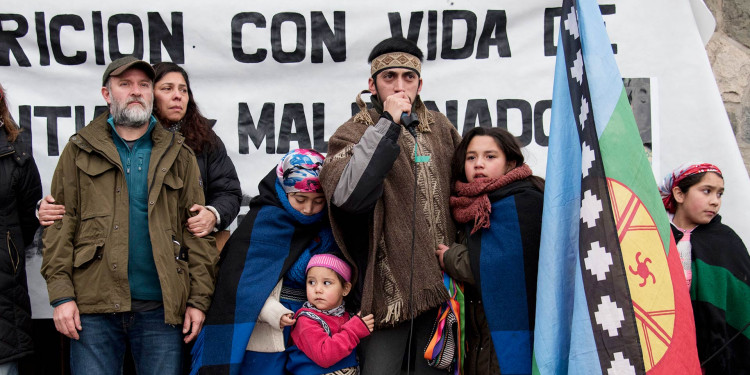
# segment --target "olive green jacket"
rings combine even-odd
[[[71,297],[76,300],[80,313],[108,313],[130,311],[131,305],[128,272],[129,199],[126,182],[119,154],[113,141],[111,126],[106,122],[110,113],[105,113],[72,136],[59,159],[51,185],[51,193],[57,202],[65,205],[64,217],[45,229],[42,274],[46,279],[51,303]],[[188,231],[186,221],[191,214],[188,209],[194,204],[205,205],[199,171],[193,151],[185,144],[182,135],[170,133],[157,123],[151,134],[153,144],[148,173],[148,221],[154,259],[161,286],[166,324],[182,324],[187,304],[204,312],[208,310],[213,292],[218,255],[212,237],[197,238]]]

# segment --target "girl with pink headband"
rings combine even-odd
[[[672,230],[690,291],[695,321],[698,352],[704,374],[733,374],[746,373],[750,367],[750,280],[750,257],[742,240],[730,227],[721,223],[719,211],[724,190],[723,175],[717,166],[706,163],[688,163],[682,165],[666,176],[659,188],[665,207],[670,214]]]
[[[363,317],[359,314],[351,315],[346,311],[343,298],[351,291],[351,267],[342,259],[332,254],[319,254],[312,257],[306,267],[306,290],[307,300],[295,315],[296,322],[291,333],[293,345],[289,350],[289,360],[286,367],[290,373],[298,375],[320,375],[322,367],[326,374],[357,374],[358,365],[355,350],[361,339],[368,336],[374,328],[374,318],[371,313]]]

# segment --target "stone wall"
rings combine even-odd
[[[746,167],[750,172],[750,1],[744,0],[705,0],[706,4],[713,14],[717,23],[716,30],[706,47],[709,59],[733,130]]]

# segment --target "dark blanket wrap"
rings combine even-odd
[[[534,188],[528,179],[512,183],[489,194],[491,204],[490,227],[469,236],[467,244],[475,282],[480,293],[499,365],[502,374],[530,374],[535,310],[536,285],[543,199],[543,193]],[[474,222],[469,222],[466,227],[467,233],[471,231]]]
[[[747,325],[750,321],[750,257],[743,242],[731,228],[721,223],[721,218],[718,214],[707,225],[699,225],[691,234],[693,278],[690,291],[696,328],[696,339],[698,347],[698,355],[706,374],[750,374],[750,329]],[[675,241],[679,241],[683,234],[672,226]],[[744,327],[743,333],[738,332]]]
[[[283,207],[275,190],[276,173],[274,168],[259,184],[259,194],[250,203],[250,209],[228,241],[221,255],[214,298],[206,317],[206,321],[193,350],[193,366],[191,374],[238,374],[248,342],[260,311],[274,287],[299,256],[317,236],[325,221],[310,225],[299,224]]]

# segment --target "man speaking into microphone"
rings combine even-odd
[[[449,209],[451,157],[461,137],[444,115],[427,109],[419,96],[422,88],[422,52],[415,44],[403,38],[389,38],[375,45],[368,58],[371,68],[368,84],[373,109],[368,109],[359,94],[356,101],[361,111],[337,129],[329,141],[328,155],[320,176],[329,206],[329,212],[336,241],[358,268],[357,293],[363,314],[374,314],[376,330],[360,344],[361,367],[363,375],[399,373],[408,352],[416,374],[439,374],[445,372],[429,367],[422,354],[427,345],[438,306],[447,300],[448,296],[434,252],[440,243],[453,243],[455,232]],[[410,332],[411,317],[414,329]]]

